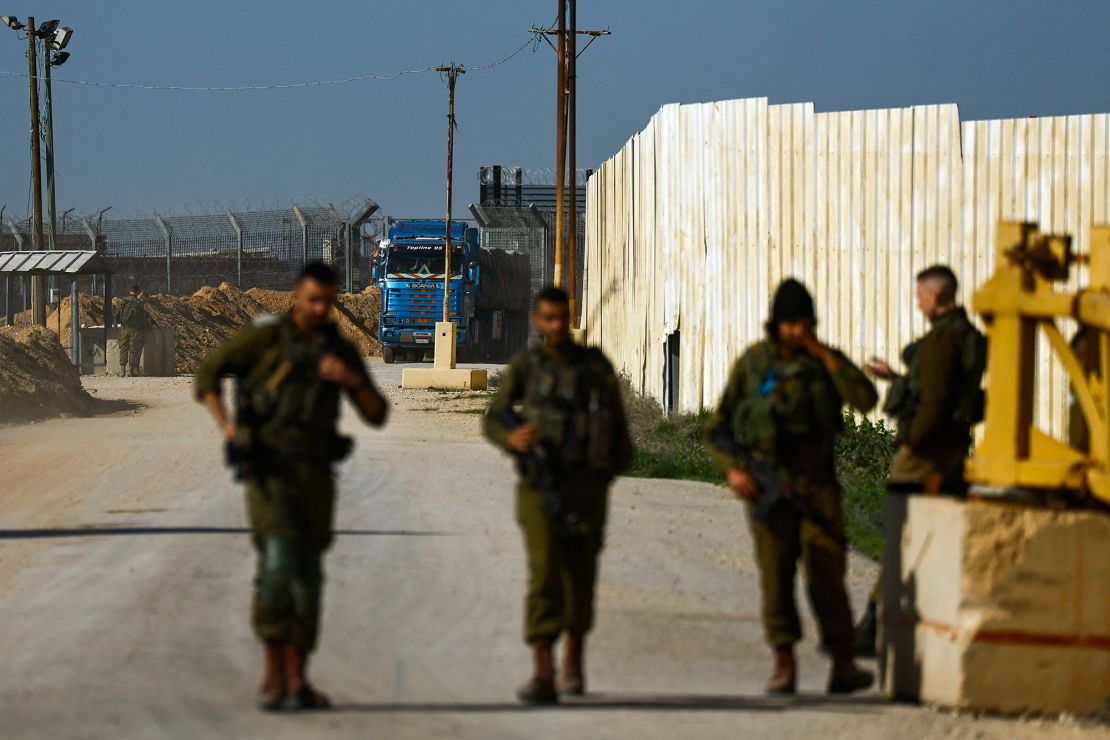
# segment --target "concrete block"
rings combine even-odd
[[[1051,510],[1009,503],[924,496],[889,496],[887,507],[881,614],[881,659],[886,691],[893,697],[962,708],[1010,713],[1037,712],[1110,713],[1110,516],[1100,512]]]
[[[174,329],[160,326],[149,329],[146,333],[143,351],[140,357],[140,367],[145,376],[176,376],[176,364],[175,360],[176,342]],[[110,375],[120,375],[120,359],[118,333],[119,329],[114,327],[109,329],[109,337],[106,349],[103,353],[107,361],[106,373]],[[89,331],[91,340],[97,345],[103,343],[103,328],[98,328],[82,329],[82,341],[85,342],[85,333]],[[93,356],[98,357],[102,353],[94,349]]]
[[[439,370],[449,370],[455,368],[456,362],[456,344],[457,338],[456,327],[453,322],[436,322],[435,329],[433,367]]]
[[[456,368],[444,369],[434,368],[405,368],[402,372],[402,387],[406,389],[446,389],[469,390],[485,390],[488,384],[487,371],[480,369],[472,369]]]

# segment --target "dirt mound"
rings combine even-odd
[[[0,423],[27,421],[62,415],[82,415],[91,412],[93,399],[81,386],[79,374],[62,348],[55,332],[39,327],[0,327]]]
[[[179,373],[194,373],[206,357],[219,345],[233,336],[260,313],[286,313],[292,305],[292,292],[253,288],[244,292],[227,282],[216,287],[204,286],[191,296],[149,295],[143,299],[153,324],[174,328],[176,340],[176,368]],[[340,295],[334,318],[341,330],[356,346],[363,356],[381,355],[381,347],[376,338],[381,301],[380,289],[370,288],[362,293]],[[103,297],[82,295],[78,303],[80,324],[85,325],[103,325]],[[60,305],[61,330],[60,341],[63,346],[68,346],[70,330],[71,303],[67,296]],[[48,314],[47,328],[58,328],[59,310]],[[118,298],[113,301],[114,316],[118,316],[122,300]]]
[[[70,339],[71,313],[71,301],[69,297],[65,297],[61,303],[60,310],[56,309],[50,312],[47,317],[46,328],[59,335],[62,346],[68,348]],[[80,295],[78,303],[79,317],[79,326],[102,326],[104,321],[103,306],[103,296]],[[113,302],[113,309],[117,314],[122,302],[118,297]],[[59,312],[61,321],[61,328],[59,333]],[[20,323],[17,319],[16,323],[17,327]],[[28,317],[27,324],[31,323]]]
[[[292,305],[292,293],[288,291],[280,291],[257,288],[251,288],[245,293],[265,308],[265,310],[271,313],[278,314],[284,313],[290,310]]]
[[[361,293],[341,294],[336,309],[336,320],[340,329],[356,346],[362,356],[379,356],[381,352],[381,345],[377,338],[381,306],[381,290],[376,287],[370,287]]]
[[[381,290],[376,287],[370,287],[361,293],[341,294],[335,312],[334,318],[340,329],[356,346],[363,356],[376,356],[381,354],[381,346],[377,339],[378,324],[381,307]],[[292,305],[292,296],[290,292],[252,288],[245,293],[270,313],[281,314],[289,311]]]

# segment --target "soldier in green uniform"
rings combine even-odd
[[[963,471],[972,440],[971,430],[983,417],[984,398],[981,383],[987,360],[986,339],[969,320],[965,310],[956,303],[959,282],[952,270],[945,265],[934,265],[920,272],[916,279],[917,308],[931,325],[928,333],[903,349],[902,358],[907,368],[906,375],[897,374],[884,360],[874,358],[864,368],[871,377],[891,382],[883,410],[897,422],[896,442],[897,448],[890,474],[892,488],[937,493],[962,494],[966,488]],[[856,648],[860,655],[874,655],[877,630],[876,606],[878,599],[877,583],[857,631]]]
[[[258,701],[262,709],[327,707],[329,701],[307,681],[306,662],[317,641],[322,582],[322,557],[331,540],[335,495],[332,465],[351,451],[351,440],[336,433],[341,394],[345,391],[366,422],[380,427],[387,416],[387,404],[373,385],[354,346],[342,336],[328,317],[337,297],[337,276],[325,264],[308,264],[294,286],[292,312],[256,322],[214,352],[196,374],[196,395],[213,414],[227,441],[229,454],[246,486],[248,515],[258,559],[253,608],[253,628],[265,647],[265,673]],[[232,374],[237,380],[237,418],[230,419],[220,398],[220,378]]]
[[[121,376],[137,376],[142,374],[140,361],[145,341],[145,335],[150,327],[150,320],[142,300],[143,294],[139,285],[133,284],[130,289],[128,297],[124,299],[119,314],[120,325],[119,340],[120,372]]]
[[[585,693],[584,652],[586,636],[594,622],[594,593],[608,507],[608,489],[615,475],[629,466],[632,452],[617,379],[609,362],[598,349],[579,346],[570,339],[569,297],[559,288],[546,288],[536,297],[532,321],[545,342],[514,357],[483,420],[483,433],[493,444],[516,455],[522,476],[516,491],[516,518],[523,532],[528,572],[524,637],[533,649],[534,675],[517,693],[524,703],[556,703],[559,694],[578,695]],[[558,687],[555,681],[554,644],[565,635],[563,670]]]
[[[746,503],[761,579],[763,625],[774,656],[774,671],[766,687],[769,693],[795,693],[797,673],[793,647],[801,638],[801,627],[794,597],[797,562],[801,559],[809,598],[816,615],[822,642],[833,658],[827,687],[830,693],[846,693],[871,686],[873,675],[856,667],[853,654],[853,620],[845,587],[846,547],[840,489],[835,471],[834,442],[843,425],[842,407],[846,403],[863,413],[873,408],[878,396],[872,384],[842,353],[821,343],[814,335],[816,319],[811,296],[801,283],[790,278],[780,285],[773,299],[767,339],[750,347],[733,366],[724,394],[706,429],[706,444],[711,457],[725,473],[729,487]]]
[[[955,303],[959,284],[951,268],[936,264],[918,273],[916,283],[918,308],[931,325],[928,333],[905,348],[901,356],[908,370],[905,375],[899,375],[883,360],[875,358],[864,368],[872,377],[892,382],[883,410],[897,421],[896,441],[898,445],[890,476],[892,483],[918,486],[930,492],[959,493],[962,487],[963,465],[970,448],[972,426],[982,420],[983,407],[982,377],[986,363],[986,339],[969,320],[965,309]]]

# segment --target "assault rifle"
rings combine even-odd
[[[581,518],[577,512],[567,510],[562,483],[546,448],[541,444],[536,444],[529,453],[511,452],[515,459],[518,471],[525,481],[543,494],[545,501],[545,509],[553,524],[557,535],[561,538],[580,537],[583,533]],[[524,423],[523,417],[510,407],[503,410],[500,414],[500,420],[510,432]]]
[[[758,521],[766,521],[777,506],[784,502],[794,507],[802,517],[811,521],[828,534],[832,534],[833,530],[827,518],[815,509],[809,501],[794,494],[788,480],[781,469],[771,460],[757,458],[752,455],[750,449],[736,442],[727,428],[722,426],[716,429],[710,439],[711,445],[720,451],[743,462],[745,468],[759,486],[761,492],[755,503],[753,514]]]
[[[289,350],[271,376],[263,383],[256,385],[241,377],[236,381],[236,424],[238,431],[236,438],[225,443],[225,462],[232,470],[235,481],[245,480],[266,467],[272,468],[282,462],[258,440],[258,430],[276,411],[279,390],[284,382],[325,382],[318,379],[316,368],[326,351],[295,345]],[[347,457],[354,448],[353,438],[341,435],[335,435],[329,438],[315,439],[310,449],[304,450],[306,457],[337,462]],[[301,375],[290,376],[297,370],[303,371]],[[312,381],[306,381],[304,372]]]

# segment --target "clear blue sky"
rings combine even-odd
[[[580,27],[611,27],[614,36],[599,40],[579,62],[579,166],[595,166],[615,152],[662,104],[766,95],[773,102],[814,101],[819,111],[956,101],[963,119],[1110,112],[1110,4],[1105,0],[915,0],[781,0],[757,3],[746,0],[579,0]],[[228,203],[284,204],[306,195],[325,202],[363,192],[397,215],[439,214],[443,207],[446,89],[434,73],[314,89],[227,93],[156,92],[55,85],[58,207],[92,211],[111,205],[117,215]],[[115,0],[109,2],[4,0],[0,13],[60,19],[75,30],[70,60],[55,76],[88,80],[190,85],[259,84],[327,79],[431,65],[452,60],[474,66],[499,58],[525,40],[529,25],[550,23],[558,5],[550,0],[248,1]],[[464,76],[458,86],[456,169],[457,215],[477,196],[476,169],[485,162],[551,168],[554,157],[554,55],[545,45],[489,72]],[[27,80],[0,76],[0,204],[21,215],[28,203]],[[25,71],[25,43],[0,26],[0,70]]]

